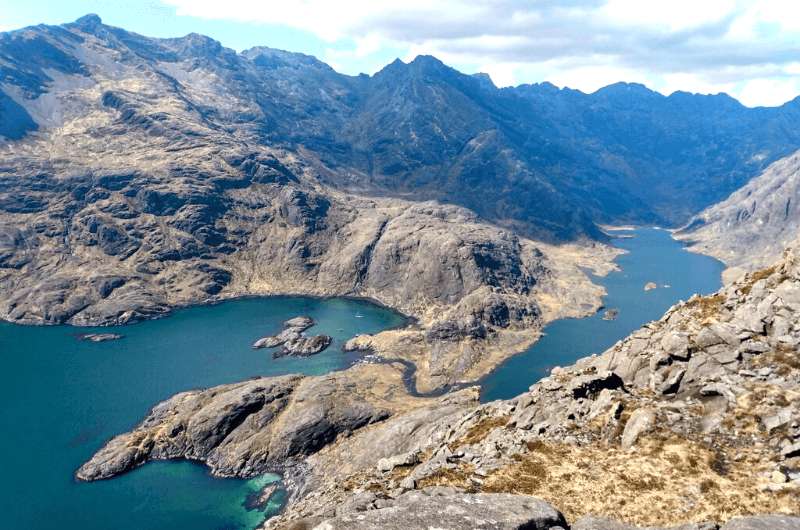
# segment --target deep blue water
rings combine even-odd
[[[166,318],[118,328],[102,328],[125,335],[119,342],[93,343],[76,340],[76,335],[94,330],[64,326],[32,327],[0,323],[0,471],[0,529],[120,530],[163,529],[211,530],[255,527],[268,513],[245,510],[242,501],[276,476],[265,476],[251,481],[211,478],[203,466],[187,462],[155,462],[112,480],[90,483],[75,482],[73,472],[109,438],[132,428],[153,405],[179,391],[239,381],[252,376],[302,372],[315,375],[348,366],[354,356],[340,352],[343,342],[357,333],[370,333],[403,324],[402,316],[364,301],[283,297],[230,301],[221,304],[180,310]],[[319,323],[308,332],[330,334],[335,340],[329,349],[314,357],[272,359],[269,350],[251,350],[253,340],[279,330],[284,319],[298,315],[310,315]]]
[[[681,299],[686,300],[694,293],[707,294],[721,288],[721,274],[725,266],[715,259],[686,251],[681,243],[673,239],[668,231],[654,228],[639,228],[632,231],[618,231],[613,234],[635,236],[614,238],[613,244],[628,251],[616,260],[621,270],[593,280],[606,288],[607,294],[603,301],[606,308],[615,308],[620,311],[616,320],[603,320],[603,311],[584,319],[565,319],[554,322],[545,327],[543,337],[526,351],[506,361],[482,381],[482,401],[511,398],[527,390],[530,385],[549,374],[553,367],[570,365],[582,357],[602,352],[647,322],[660,318],[667,309]],[[652,281],[659,286],[655,289],[644,292],[644,285]]]

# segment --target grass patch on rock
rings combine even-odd
[[[671,525],[710,520],[724,521],[734,516],[761,513],[792,513],[800,503],[800,493],[791,492],[780,495],[761,489],[757,459],[744,458],[734,461],[724,454],[724,449],[712,448],[678,437],[654,435],[641,439],[633,451],[622,450],[616,445],[595,444],[583,446],[551,442],[534,442],[529,453],[518,455],[514,462],[486,478],[482,491],[519,493],[540,497],[556,506],[572,521],[586,514],[602,515],[636,525]]]

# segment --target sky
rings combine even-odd
[[[71,21],[87,13],[98,13],[104,22],[149,36],[172,37],[194,32],[206,34],[239,51],[259,44],[314,55],[344,74],[374,73],[396,58],[408,61],[421,54],[430,54],[465,73],[486,72],[498,87],[546,81],[590,92],[617,81],[638,82],[667,95],[677,90],[711,94],[726,92],[749,106],[775,106],[800,96],[800,0],[483,0],[183,0],[0,0],[0,32],[38,23],[56,24]]]

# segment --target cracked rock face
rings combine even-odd
[[[366,425],[385,420],[391,412],[376,405],[352,388],[359,381],[352,372],[313,378],[293,375],[273,378],[257,378],[246,382],[181,393],[157,405],[134,431],[114,438],[75,474],[81,480],[96,480],[110,478],[153,459],[184,458],[203,461],[216,475],[250,477],[274,470],[284,469],[291,460],[309,455],[335,440],[338,435],[354,431]]]

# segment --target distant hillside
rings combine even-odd
[[[689,225],[678,233],[677,237],[691,242],[691,249],[715,256],[732,268],[726,275],[734,277],[744,270],[753,270],[763,267],[776,260],[786,248],[800,236],[800,151],[772,164],[760,175],[719,203],[707,209],[695,217]]]

